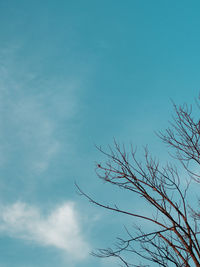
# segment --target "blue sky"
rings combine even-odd
[[[172,113],[171,97],[176,103],[191,102],[199,95],[200,83],[199,69],[200,65],[200,19],[199,15],[200,5],[199,1],[121,0],[47,1],[10,1],[0,0],[0,7],[0,150],[0,267],[20,266],[18,267],[49,266],[96,267],[117,266],[113,260],[103,260],[91,257],[88,253],[94,248],[112,244],[116,236],[123,231],[123,224],[130,224],[127,218],[111,214],[92,205],[76,194],[74,181],[98,200],[115,202],[115,200],[123,204],[130,203],[131,198],[102,183],[97,179],[94,171],[95,162],[104,159],[95,148],[94,144],[105,146],[112,143],[114,137],[119,141],[127,144],[131,142],[139,147],[148,144],[152,152],[160,157],[165,157],[164,147],[156,137],[153,131],[165,128]],[[140,202],[133,208],[140,209]]]

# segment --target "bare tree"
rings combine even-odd
[[[88,198],[90,202],[109,210],[135,218],[138,218],[151,224],[153,230],[147,231],[137,226],[134,231],[126,229],[126,238],[118,237],[117,242],[112,248],[100,249],[92,254],[99,257],[115,257],[119,258],[123,266],[150,266],[148,265],[138,265],[128,259],[133,254],[159,266],[175,266],[179,267],[184,266],[200,266],[200,214],[197,208],[189,204],[188,195],[188,191],[190,187],[190,180],[200,183],[200,173],[198,168],[200,163],[200,121],[193,118],[192,106],[185,105],[177,107],[174,103],[174,108],[175,114],[169,128],[163,132],[159,132],[158,135],[164,143],[174,150],[172,155],[174,163],[177,159],[177,165],[167,163],[164,167],[154,158],[149,153],[147,148],[145,148],[144,162],[140,162],[136,157],[136,153],[131,145],[129,152],[123,145],[121,147],[115,140],[113,148],[110,146],[107,153],[99,147],[98,148],[105,156],[107,160],[104,164],[98,163],[97,168],[98,177],[104,181],[143,198],[149,206],[155,213],[150,216],[141,212],[138,214],[133,211],[121,209],[117,206],[107,205],[93,199],[78,187],[80,193]],[[187,182],[184,182],[187,174]],[[180,171],[181,167],[184,172]]]

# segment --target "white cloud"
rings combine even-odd
[[[73,202],[68,202],[58,207],[45,216],[41,212],[38,208],[25,203],[17,202],[12,205],[5,206],[0,208],[0,232],[5,233],[10,236],[16,238],[32,241],[39,245],[44,246],[52,246],[56,248],[66,252],[73,258],[79,260],[83,259],[88,256],[89,249],[89,245],[84,239],[81,233],[80,224]]]

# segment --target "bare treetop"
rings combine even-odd
[[[118,237],[116,242],[112,248],[100,249],[91,254],[100,257],[117,257],[124,266],[148,266],[146,265],[138,265],[133,262],[136,256],[152,263],[152,266],[174,266],[181,267],[200,266],[200,245],[199,241],[200,229],[200,216],[197,207],[193,207],[189,205],[187,193],[190,185],[188,181],[183,188],[183,180],[189,181],[191,178],[200,183],[200,173],[194,169],[194,164],[199,168],[200,160],[200,119],[194,120],[192,112],[192,106],[185,105],[177,107],[174,103],[174,110],[175,114],[169,128],[163,132],[157,133],[161,140],[174,150],[172,157],[173,164],[168,163],[165,167],[159,165],[159,161],[152,157],[146,147],[143,162],[137,160],[136,153],[131,145],[129,151],[124,145],[120,146],[115,140],[113,147],[109,147],[109,151],[105,151],[98,147],[99,151],[104,154],[107,160],[104,164],[100,163],[97,164],[97,174],[99,178],[106,182],[125,190],[132,192],[134,196],[140,197],[144,199],[149,209],[155,211],[151,216],[141,212],[138,213],[134,212],[134,206],[131,210],[119,208],[120,202],[114,206],[100,202],[92,198],[78,187],[81,194],[88,198],[90,202],[107,209],[134,218],[138,218],[143,221],[150,222],[153,230],[149,231],[137,226],[135,230],[126,228],[125,237]],[[181,176],[180,165],[187,173],[187,177]],[[175,165],[174,156],[180,164]]]

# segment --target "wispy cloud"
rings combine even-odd
[[[25,153],[27,158],[27,163],[32,170],[37,171],[43,171],[47,169],[50,162],[53,157],[59,152],[60,144],[56,137],[54,133],[55,127],[55,123],[45,112],[45,107],[40,104],[42,103],[37,103],[35,97],[29,98],[23,97],[23,99],[18,101],[13,107],[12,113],[10,117],[10,121],[16,130],[15,139],[21,143],[21,151]]]
[[[44,246],[52,246],[56,248],[66,252],[75,259],[80,260],[86,258],[88,254],[89,249],[89,245],[84,239],[81,232],[79,219],[73,202],[68,202],[56,208],[49,213],[45,217],[42,213],[38,208],[25,203],[17,202],[15,204],[0,207],[0,232],[5,233],[10,236],[16,238],[32,241],[39,245]]]
[[[14,200],[23,199],[27,191],[33,193],[37,191],[38,182],[41,177],[48,177],[46,183],[51,182],[51,173],[50,168],[52,161],[55,164],[62,159],[63,154],[67,155],[65,151],[71,156],[71,151],[73,151],[73,143],[71,136],[74,136],[74,129],[71,122],[80,111],[79,98],[79,90],[81,83],[77,77],[74,81],[48,75],[48,80],[42,79],[42,74],[33,72],[27,67],[26,69],[24,62],[17,60],[18,47],[0,51],[0,165],[3,174],[0,183],[2,187],[0,189],[3,193],[1,198],[5,201],[11,194]],[[64,252],[68,259],[73,259],[80,260],[88,256],[89,245],[86,241],[81,231],[81,227],[82,221],[77,213],[73,202],[68,202],[56,207],[47,214],[42,211],[39,206],[34,206],[26,203],[27,202],[16,202],[11,205],[0,205],[0,236],[2,233],[14,238],[21,239],[33,242],[38,245],[43,246],[50,246]],[[46,196],[50,192],[45,191]],[[34,178],[38,176],[38,180]]]
[[[10,162],[15,161],[14,164],[33,173],[43,172],[48,169],[51,162],[59,153],[63,146],[58,133],[67,130],[67,120],[71,119],[76,115],[78,108],[78,89],[80,86],[77,76],[77,81],[66,80],[62,79],[58,80],[54,77],[49,77],[48,80],[42,79],[40,74],[25,68],[25,64],[17,60],[17,56],[20,50],[17,46],[13,48],[0,50],[0,61],[1,65],[0,70],[0,165]],[[71,143],[68,139],[69,129],[66,131],[65,146],[69,143],[69,147]],[[20,155],[23,160],[19,161],[15,160],[15,155]],[[66,125],[62,129],[61,125]],[[12,154],[14,157],[11,159]]]

